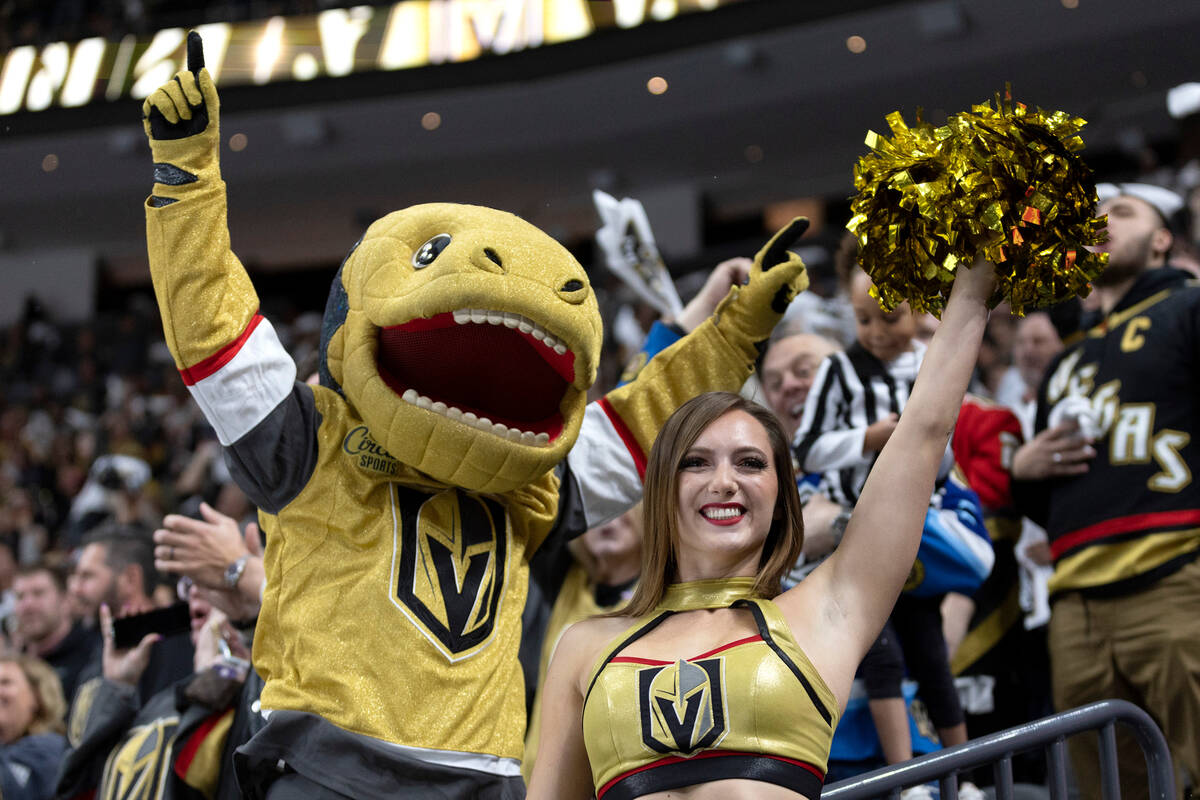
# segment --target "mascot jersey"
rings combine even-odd
[[[326,311],[320,387],[300,383],[228,241],[224,186],[217,161],[217,93],[206,70],[183,71],[146,101],[146,126],[155,160],[155,189],[146,206],[149,260],[168,345],[185,382],[217,433],[238,484],[261,509],[267,582],[253,650],[268,724],[241,752],[240,771],[255,796],[276,771],[292,770],[342,794],[366,798],[448,781],[458,796],[519,797],[525,693],[517,654],[530,554],[556,526],[577,533],[623,511],[639,497],[644,456],[659,426],[678,405],[701,391],[738,388],[751,371],[757,347],[805,280],[801,260],[784,249],[804,227],[798,222],[779,234],[759,255],[748,285],[733,289],[713,318],[645,368],[639,378],[589,406],[585,403],[599,357],[601,321],[585,272],[569,253],[547,235],[511,214],[478,207],[434,203],[392,213],[372,224],[338,271]]]

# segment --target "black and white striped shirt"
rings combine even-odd
[[[857,342],[845,351],[832,354],[818,368],[793,445],[796,458],[804,473],[823,473],[822,489],[833,501],[852,508],[878,453],[863,453],[864,439],[868,426],[891,413],[899,414],[904,408],[926,349],[925,343],[914,339],[911,349],[886,364],[868,352]]]

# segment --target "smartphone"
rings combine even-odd
[[[113,620],[114,644],[115,649],[127,649],[136,646],[148,634],[157,633],[165,637],[191,630],[191,617],[189,603],[181,601],[167,607],[140,614]]]

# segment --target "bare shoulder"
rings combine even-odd
[[[631,617],[617,616],[596,616],[577,622],[570,626],[564,634],[557,649],[598,658],[604,645],[634,624],[635,620]]]
[[[579,682],[585,682],[590,669],[601,656],[603,648],[614,638],[633,624],[634,620],[629,617],[616,617],[600,616],[586,619],[570,625],[563,634],[554,648],[550,664],[553,671],[566,671],[575,676]]]

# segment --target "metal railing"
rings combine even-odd
[[[902,788],[937,780],[941,797],[953,800],[958,795],[958,772],[992,764],[997,800],[1013,800],[1012,758],[1015,754],[1044,747],[1047,757],[1051,800],[1067,800],[1067,774],[1066,737],[1093,730],[1099,732],[1100,773],[1104,800],[1120,800],[1115,726],[1118,721],[1127,726],[1141,747],[1146,760],[1151,800],[1174,800],[1174,773],[1166,742],[1159,728],[1145,711],[1126,701],[1105,700],[983,737],[900,764],[893,765],[829,785],[822,790],[821,800],[861,800],[886,796],[896,800]]]

